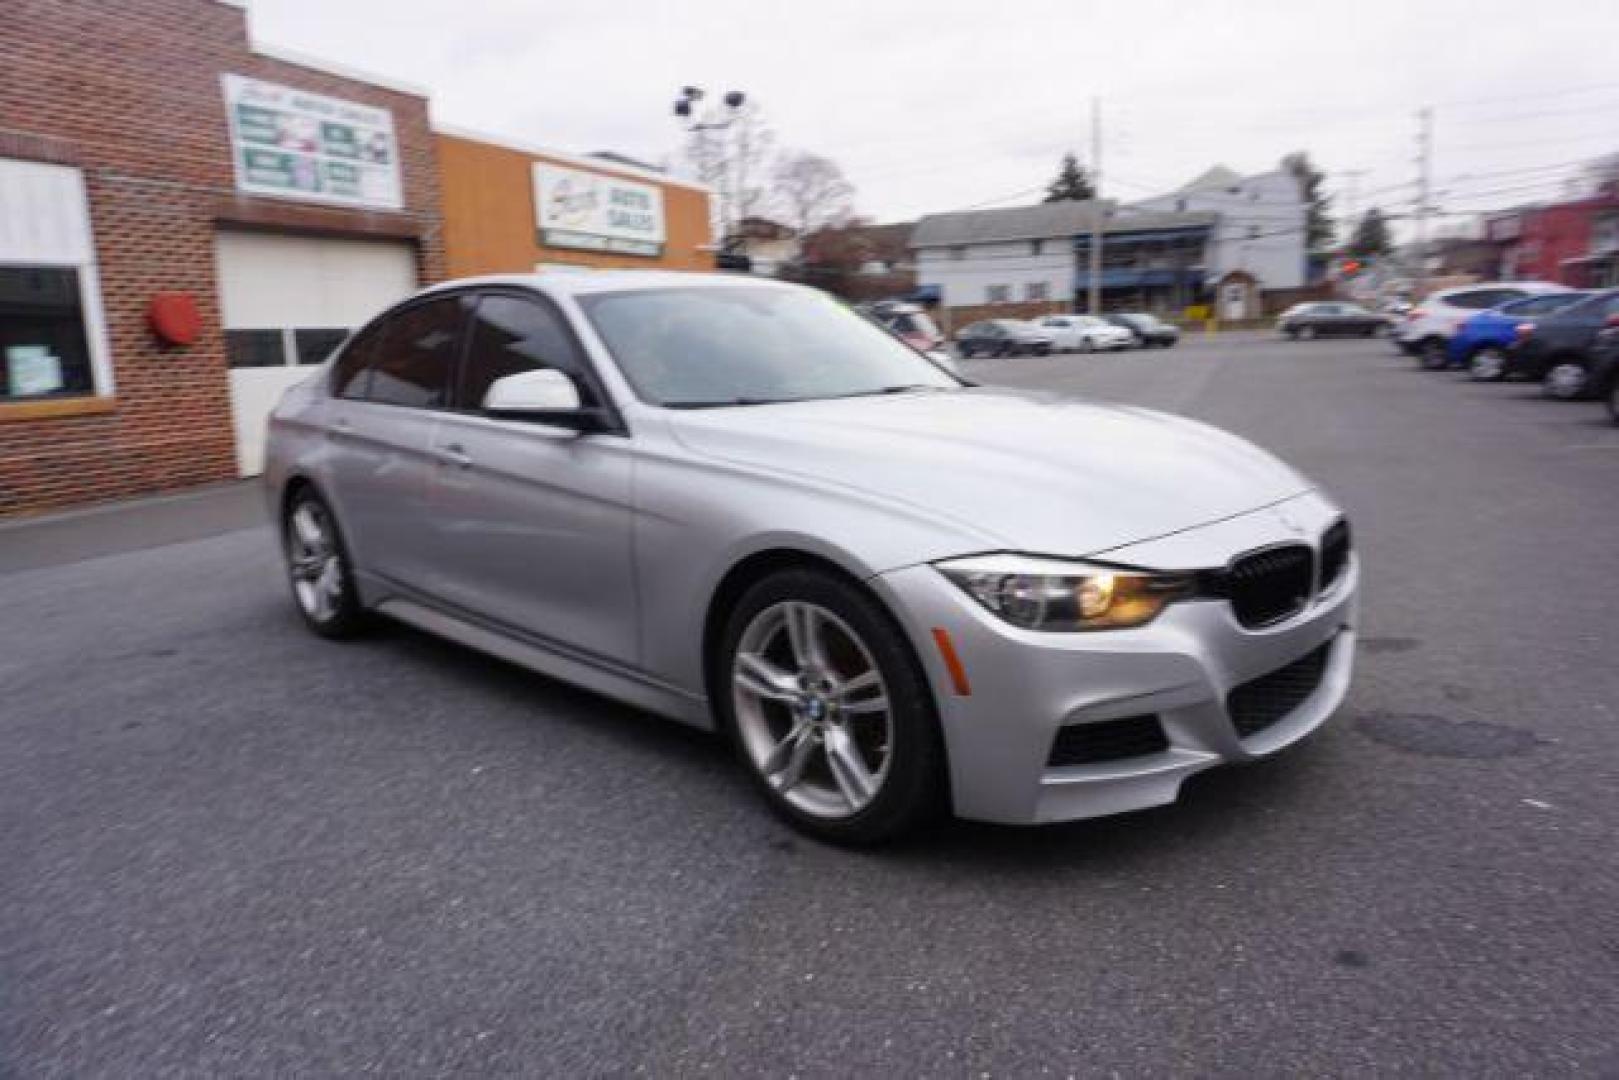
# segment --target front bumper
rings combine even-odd
[[[1088,633],[1044,633],[1023,630],[997,619],[927,564],[895,571],[874,580],[917,642],[934,687],[947,746],[954,808],[961,817],[1011,824],[1030,824],[1100,816],[1173,802],[1184,779],[1207,768],[1264,757],[1302,739],[1330,718],[1347,692],[1353,664],[1359,568],[1353,556],[1338,581],[1280,624],[1254,629],[1241,626],[1224,600],[1199,600],[1172,605],[1150,624],[1131,630]],[[1289,518],[1317,538],[1339,512],[1313,493],[1287,502],[1285,519],[1272,508],[1100,556],[1117,562],[1168,569],[1217,566],[1248,550],[1301,538]],[[1138,756],[1078,765],[1051,765],[1054,743],[1064,727],[1156,715],[1168,746]],[[1319,649],[1326,652],[1318,682],[1283,715],[1245,737],[1238,732],[1227,704],[1231,691],[1309,657]],[[935,628],[948,631],[971,691],[960,694],[933,640]]]

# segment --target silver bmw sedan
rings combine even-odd
[[[1275,753],[1323,725],[1344,697],[1351,673],[1359,569],[1344,516],[1310,481],[1248,442],[1178,416],[968,383],[820,292],[752,278],[630,271],[481,278],[432,287],[375,318],[280,403],[271,422],[265,475],[299,612],[318,635],[347,637],[378,613],[677,720],[722,731],[772,808],[809,834],[850,844],[891,838],[941,810],[990,822],[1038,824],[1166,804],[1193,772]]]

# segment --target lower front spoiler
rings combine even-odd
[[[1333,715],[1347,693],[1352,670],[1356,635],[1347,627],[1334,637],[1321,683],[1304,702],[1277,723],[1246,739],[1225,738],[1230,723],[1222,702],[1210,701],[1160,714],[1172,746],[1162,753],[1103,764],[1048,769],[1043,773],[1032,822],[1051,823],[1146,809],[1174,802],[1185,779],[1216,766],[1259,760],[1292,745],[1316,731]],[[1213,731],[1219,738],[1206,738]]]

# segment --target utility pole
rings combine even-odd
[[[1092,183],[1093,189],[1089,259],[1088,290],[1087,304],[1089,313],[1095,316],[1101,312],[1102,241],[1104,225],[1104,204],[1102,198],[1102,143],[1099,99],[1092,98]]]
[[[1433,111],[1431,107],[1424,107],[1417,113],[1419,122],[1417,166],[1419,170],[1417,203],[1414,216],[1414,245],[1417,261],[1414,291],[1419,300],[1425,284],[1426,270],[1427,221],[1431,208],[1432,194],[1431,190],[1433,143]]]
[[[1347,177],[1347,191],[1344,215],[1347,235],[1345,239],[1346,244],[1353,237],[1353,233],[1358,224],[1357,217],[1359,206],[1359,187],[1360,179],[1368,174],[1369,170],[1363,169],[1340,170],[1340,175]]]

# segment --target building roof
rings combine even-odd
[[[1028,239],[1069,238],[1091,231],[1093,200],[1045,203],[1028,206],[928,215],[918,221],[911,235],[910,246],[914,248],[962,245]],[[1112,200],[1102,200],[1108,215],[1103,225],[1104,233],[1112,233],[1206,226],[1214,224],[1218,215],[1206,212],[1184,213],[1135,212],[1119,208]]]
[[[1213,189],[1227,188],[1240,184],[1245,178],[1234,170],[1222,164],[1217,164],[1179,188],[1179,192],[1189,192]]]

